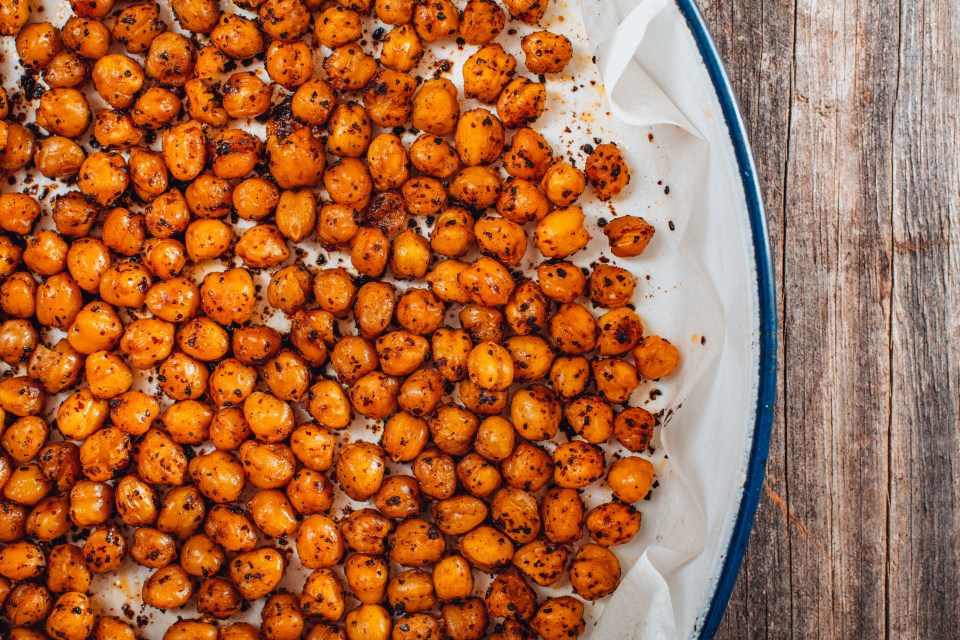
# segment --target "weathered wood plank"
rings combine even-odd
[[[894,112],[893,199],[894,208],[893,405],[891,447],[889,606],[889,637],[956,637],[960,623],[960,567],[957,542],[960,520],[960,468],[954,460],[960,449],[960,356],[957,345],[960,334],[960,130],[956,117],[960,108],[960,80],[956,71],[960,50],[956,35],[960,26],[960,6],[952,0],[904,3],[901,24],[901,75]]]
[[[766,205],[772,253],[778,278],[783,275],[785,192],[794,33],[794,0],[711,0],[701,5],[721,50],[749,132]],[[787,637],[790,629],[790,585],[786,459],[785,406],[784,397],[785,379],[782,374],[778,380],[777,412],[773,430],[765,489],[757,512],[754,530],[737,585],[718,636],[724,638]],[[778,302],[778,318],[783,318],[782,296]],[[783,358],[782,320],[779,359]],[[778,566],[781,570],[771,571],[770,566]]]

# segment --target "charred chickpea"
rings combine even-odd
[[[521,48],[525,54],[525,65],[530,72],[535,74],[556,73],[563,71],[573,54],[571,42],[565,36],[553,33],[544,29],[524,36],[521,41]]]
[[[320,183],[326,165],[323,142],[307,127],[296,130],[281,140],[275,142],[272,138],[267,139],[268,166],[271,174],[281,189],[295,189],[301,187],[311,187]]]
[[[409,117],[412,107],[412,96],[417,86],[417,80],[409,74],[389,69],[383,69],[373,78],[364,95],[364,103],[373,122],[382,127],[390,127],[399,126],[405,123]]]
[[[244,599],[252,600],[261,597],[274,589],[282,577],[286,564],[284,556],[278,550],[267,548],[261,548],[242,553],[230,562],[228,569],[230,577],[236,585]]]
[[[398,24],[381,39],[381,48],[380,63],[386,68],[402,72],[409,72],[419,64],[423,57],[424,51],[420,38],[412,24]],[[414,3],[410,0],[402,0],[398,2],[390,0],[390,7],[402,6],[411,11]],[[390,19],[396,20],[397,16]]]
[[[500,43],[494,43],[482,47],[469,57],[463,66],[464,93],[467,98],[475,98],[482,102],[490,104],[496,102],[501,93],[510,81],[515,72],[516,60],[513,55],[506,53]],[[499,135],[502,140],[503,131],[498,119]],[[484,108],[484,118],[490,118],[489,113]]]
[[[576,398],[565,407],[564,414],[568,423],[576,433],[589,442],[596,444],[601,444],[607,441],[613,433],[614,412],[612,408],[603,398],[595,394],[586,394]]]
[[[385,424],[381,443],[387,455],[395,462],[407,462],[413,460],[423,451],[429,437],[428,425],[425,420],[405,412],[401,411],[390,416]]]
[[[56,54],[41,74],[45,83],[52,88],[72,88],[78,86],[89,77],[89,68],[86,62],[75,52],[67,51]]]
[[[398,402],[401,407],[412,415],[419,417],[430,413],[438,405],[444,391],[444,379],[439,373],[432,369],[421,369],[406,378],[400,388],[398,398]]]
[[[621,355],[635,348],[643,338],[643,325],[638,315],[632,310],[626,307],[620,307],[603,314],[598,320],[598,330],[597,349],[599,354],[604,356]]]
[[[333,89],[329,83],[321,79],[311,79],[298,87],[294,93],[291,104],[291,112],[297,118],[307,124],[320,126],[326,123],[337,101],[337,98]],[[269,100],[266,104],[269,108]]]
[[[259,116],[269,110],[271,102],[271,91],[269,86],[253,72],[236,72],[227,79],[222,88],[222,106],[231,118],[247,118]]]
[[[555,345],[564,353],[572,355],[579,355],[589,352],[595,347],[597,330],[596,322],[591,313],[584,307],[577,303],[568,303],[560,306],[556,314],[550,318],[548,325],[548,332]]]
[[[603,547],[617,546],[629,542],[638,533],[641,523],[641,514],[631,505],[620,502],[608,502],[600,505],[589,511],[585,521],[587,530],[594,541]]]
[[[131,557],[140,565],[156,569],[166,566],[177,559],[177,549],[175,539],[169,535],[148,527],[141,527],[134,530],[133,542],[130,549]]]
[[[265,640],[298,640],[302,635],[305,623],[304,616],[300,609],[299,600],[295,594],[287,593],[277,593],[268,598],[261,613],[262,620],[261,632]]]
[[[424,278],[429,285],[432,292],[442,301],[448,303],[460,303],[465,304],[470,302],[470,298],[466,290],[459,281],[459,275],[470,266],[466,263],[456,260],[444,260],[436,265]]]
[[[236,60],[250,59],[265,49],[265,39],[254,21],[232,13],[225,12],[220,15],[218,23],[210,33],[210,42],[228,56]]]
[[[90,60],[98,60],[107,54],[111,40],[110,30],[100,20],[73,15],[66,22],[61,31],[61,38],[66,48],[74,50],[84,58]]]
[[[401,189],[403,202],[409,212],[414,215],[430,215],[435,214],[442,210],[447,201],[447,192],[443,183],[436,179],[424,176],[419,176],[406,181]]]
[[[492,0],[468,0],[461,17],[460,30],[460,35],[467,44],[476,45],[486,45],[495,39],[504,28],[506,16],[499,4]]]
[[[546,171],[541,180],[541,187],[547,198],[558,207],[568,207],[576,202],[586,187],[586,178],[583,172],[567,162],[562,161],[553,163]]]
[[[540,490],[552,480],[553,464],[552,457],[541,447],[529,442],[524,441],[519,443],[510,455],[503,461],[501,468],[505,483],[511,486],[533,492]]]
[[[166,25],[160,17],[159,6],[153,2],[145,2],[129,6],[117,12],[112,32],[113,39],[123,44],[128,52],[137,54],[146,52],[155,38],[166,31]]]
[[[482,210],[494,205],[498,199],[502,186],[500,177],[496,169],[488,166],[468,166],[458,172],[449,185],[450,196],[467,206],[475,210]]]
[[[607,237],[610,248],[612,254],[619,257],[635,257],[643,253],[656,230],[642,218],[634,216],[620,216],[611,221],[604,229],[604,233]]]
[[[414,515],[420,511],[422,507],[420,491],[416,479],[410,476],[394,476],[386,478],[374,498],[374,502],[380,512],[394,519],[401,519]]]
[[[615,358],[603,358],[591,361],[591,369],[598,392],[608,401],[612,403],[626,403],[635,389],[639,386],[640,382],[637,370],[631,363]]]
[[[530,623],[533,629],[545,640],[560,640],[564,638],[578,637],[583,634],[585,627],[583,616],[583,603],[572,596],[561,596],[547,599],[540,607]]]
[[[71,0],[70,4],[75,14],[87,18],[93,18],[97,19],[105,17],[112,9],[114,5],[114,0]]]
[[[376,74],[377,70],[377,63],[375,59],[363,51],[359,44],[350,43],[335,48],[323,61],[323,68],[332,87],[341,91],[357,91],[367,86]]]
[[[299,0],[266,0],[259,8],[258,16],[261,29],[272,39],[284,41],[296,41],[310,29],[310,14],[304,3]]]
[[[654,380],[668,376],[674,372],[678,366],[680,357],[678,349],[671,343],[662,337],[655,335],[642,337],[632,353],[638,373],[645,379]]]
[[[232,194],[232,204],[238,216],[246,220],[260,220],[270,215],[280,204],[282,197],[279,189],[273,184],[262,177],[254,176],[241,181],[234,188]]]
[[[189,576],[180,565],[170,564],[154,572],[144,584],[142,590],[142,598],[145,603],[158,609],[165,610],[180,607],[186,604],[194,593],[194,585]]]
[[[52,59],[64,49],[59,30],[49,22],[37,22],[25,25],[16,36],[15,40],[16,50],[24,67],[36,71],[46,68]]]
[[[331,49],[354,42],[360,39],[362,34],[362,27],[361,16],[356,12],[341,6],[334,6],[326,9],[314,18],[313,28],[316,39],[323,45]]]
[[[181,110],[181,101],[177,94],[170,90],[159,86],[152,86],[137,97],[130,114],[133,122],[136,126],[152,129],[160,129],[174,120],[179,114]]]
[[[622,153],[616,145],[607,143],[597,145],[586,160],[585,169],[586,176],[592,186],[599,199],[605,201],[617,195],[630,183],[630,173]]]

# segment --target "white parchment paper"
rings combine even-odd
[[[756,285],[743,196],[731,148],[708,77],[678,10],[669,0],[553,0],[541,27],[564,34],[574,43],[575,57],[564,73],[549,77],[546,113],[534,126],[553,144],[555,151],[582,167],[587,155],[583,145],[615,140],[625,152],[633,174],[629,187],[609,204],[597,201],[589,189],[581,200],[593,239],[587,249],[571,258],[586,267],[607,251],[601,223],[619,214],[641,215],[657,227],[656,235],[641,258],[615,261],[638,275],[636,306],[648,332],[665,336],[681,349],[682,368],[667,380],[641,385],[631,402],[663,415],[651,457],[658,471],[658,484],[648,500],[637,505],[643,514],[642,530],[631,543],[614,549],[624,570],[622,586],[611,596],[587,607],[587,638],[679,638],[693,635],[711,595],[739,502],[756,394]],[[142,623],[141,637],[158,640],[172,620],[196,615],[192,609],[162,613],[141,606],[139,592],[149,572],[129,561],[122,572],[97,579],[94,602],[100,611]],[[438,70],[441,59],[455,62],[447,77],[461,87],[460,63],[476,49],[440,43],[413,73],[427,78]],[[11,39],[4,39],[1,67],[7,92],[15,92],[19,73]],[[511,20],[499,41],[523,63],[518,39],[537,29]],[[43,17],[59,26],[67,19],[69,5],[49,0]],[[378,440],[379,426],[359,420],[346,438]],[[306,573],[294,559],[282,586],[297,592]],[[50,185],[36,173],[2,189],[44,189]],[[590,505],[609,498],[605,484],[584,495]],[[287,321],[261,307],[261,319],[283,330]],[[331,252],[327,266],[350,265],[345,256]],[[531,245],[524,265],[529,271],[540,261]],[[554,589],[540,591],[545,595],[570,592],[566,578]],[[242,617],[258,623],[260,606],[253,606]],[[234,124],[262,134],[262,126],[252,121]],[[32,122],[30,102],[15,106]],[[306,244],[308,265],[319,248]],[[161,3],[163,16],[176,28],[168,7]],[[365,48],[375,55],[379,48],[368,39]],[[482,105],[465,99],[462,111]],[[476,593],[482,596],[486,583],[478,579]],[[198,280],[211,264],[191,274]],[[317,63],[328,52],[317,47]],[[40,226],[52,226],[47,212]],[[49,203],[60,186],[45,195]],[[609,455],[623,453],[611,444]],[[264,286],[270,274],[260,274]]]

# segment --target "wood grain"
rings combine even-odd
[[[958,77],[960,6],[951,0],[920,1],[915,3],[793,0],[710,0],[702,5],[725,59],[748,126],[763,187],[779,283],[781,380],[767,479],[750,546],[719,637],[956,637],[960,619],[960,561],[958,557],[960,466],[952,462],[960,449],[960,256],[960,125],[960,81]]]

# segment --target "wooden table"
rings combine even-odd
[[[763,188],[778,280],[781,374],[767,477],[747,556],[718,637],[945,638],[960,635],[960,274],[960,4],[955,0],[872,0],[703,0],[703,8],[725,59],[747,123]]]

